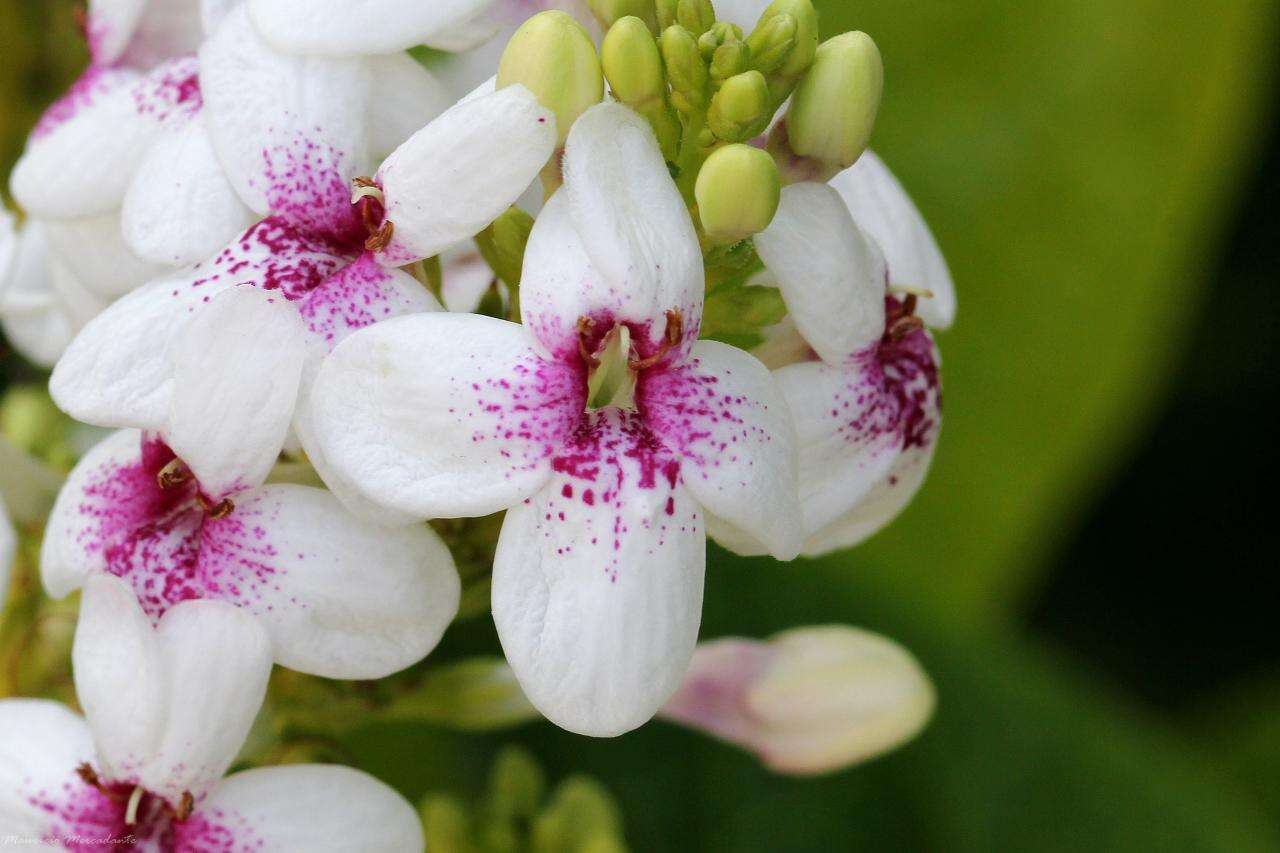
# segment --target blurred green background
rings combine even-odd
[[[951,262],[962,300],[958,325],[941,337],[947,396],[944,434],[933,474],[920,498],[895,526],[855,553],[789,565],[712,554],[703,636],[765,635],[792,625],[839,621],[881,630],[911,647],[938,682],[940,714],[922,739],[896,754],[832,778],[805,782],[774,777],[734,750],[659,723],[615,741],[590,741],[535,724],[505,737],[464,736],[412,726],[370,728],[349,739],[354,758],[413,797],[438,789],[475,792],[498,745],[525,744],[556,776],[582,769],[605,783],[622,805],[628,842],[638,850],[1278,850],[1280,840],[1280,653],[1265,572],[1275,565],[1273,522],[1263,510],[1272,478],[1280,222],[1274,115],[1280,8],[1266,0],[1221,0],[1213,4],[1149,0],[894,0],[819,0],[825,35],[858,28],[874,35],[886,59],[886,95],[874,144],[916,197]],[[34,118],[83,62],[68,1],[0,0],[0,158],[8,171]],[[451,630],[439,658],[495,649],[490,624]]]

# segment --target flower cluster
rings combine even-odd
[[[415,812],[389,788],[357,771],[323,765],[262,768],[225,776],[263,702],[272,665],[327,679],[378,680],[421,664],[477,588],[487,592],[517,700],[505,705],[507,724],[535,712],[581,735],[618,736],[660,716],[749,748],[780,773],[835,770],[909,740],[930,716],[933,691],[915,661],[888,640],[838,627],[698,645],[708,536],[736,553],[788,560],[856,545],[893,520],[924,482],[940,429],[939,357],[930,330],[951,324],[956,300],[946,265],[918,210],[868,145],[883,73],[874,41],[856,32],[820,44],[811,0],[672,0],[549,4],[514,0],[319,2],[299,0],[92,0],[84,23],[92,64],[36,126],[10,183],[23,218],[0,221],[0,317],[10,342],[36,364],[51,367],[51,398],[74,420],[110,431],[79,457],[44,520],[39,573],[52,599],[83,590],[72,658],[83,717],[38,699],[0,701],[0,831],[75,850],[81,838],[130,838],[137,849],[422,849],[423,833]],[[479,536],[492,576],[465,589],[454,557]],[[0,511],[0,582],[12,561],[15,538]],[[464,543],[454,519],[503,518]],[[713,319],[738,312],[732,335]]]

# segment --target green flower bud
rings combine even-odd
[[[678,0],[676,7],[676,23],[688,30],[696,37],[700,36],[711,28],[716,21],[715,13],[712,5],[711,0]]]
[[[531,849],[536,853],[555,853],[559,851],[588,849],[608,851],[621,849],[622,822],[618,806],[607,790],[597,782],[585,776],[576,776],[568,778],[557,788],[550,805],[533,824]],[[612,840],[615,846],[599,846]]]
[[[602,43],[601,54],[603,71],[616,98],[641,113],[665,103],[666,81],[661,58],[656,42],[642,21],[636,17],[624,17],[616,22],[608,31]]]
[[[519,747],[507,746],[500,751],[490,772],[489,789],[489,809],[493,817],[501,821],[518,820],[531,820],[538,814],[546,789],[545,773],[532,755]]]
[[[497,83],[498,89],[515,84],[523,84],[556,116],[560,144],[564,143],[573,124],[582,113],[603,99],[604,81],[595,47],[588,32],[568,14],[557,11],[547,11],[530,18],[515,33],[504,52],[498,70]]]
[[[709,30],[701,35],[698,40],[700,50],[704,59],[709,62],[717,48],[726,43],[736,41],[745,41],[741,29],[735,24],[724,22],[716,22]]]
[[[707,119],[709,128],[722,140],[730,142],[743,142],[762,132],[768,125],[773,113],[769,87],[763,75],[757,71],[749,71],[728,79],[712,99]]]
[[[749,70],[750,51],[745,42],[739,41],[728,41],[718,47],[711,58],[710,74],[713,81],[720,83],[745,71]]]
[[[658,26],[659,32],[663,32],[671,26],[676,25],[677,9],[679,0],[655,0],[655,14]]]
[[[637,17],[645,24],[651,35],[658,33],[656,21],[654,0],[589,0],[589,6],[594,15],[606,31],[622,19],[628,17]]]
[[[663,31],[660,41],[661,51],[672,92],[672,104],[682,112],[689,113],[705,109],[708,97],[708,69],[700,54],[696,39],[688,30],[680,26],[672,26]]]
[[[767,73],[775,105],[782,103],[813,62],[818,47],[819,31],[818,17],[811,0],[774,0],[762,15],[756,29],[747,40],[754,57],[772,62]],[[773,24],[774,18],[789,16],[794,19],[794,43],[788,48],[784,49],[790,27],[789,23]],[[780,62],[775,53],[783,49],[784,55]]]
[[[790,55],[796,44],[797,24],[795,17],[789,14],[776,16],[753,32],[748,41],[751,50],[752,66],[766,75],[774,73]]]
[[[625,17],[616,22],[606,34],[601,51],[603,69],[615,97],[635,110],[647,119],[653,127],[665,157],[674,161],[680,141],[682,129],[679,121],[667,101],[667,82],[658,45],[643,22],[635,17]]]
[[[698,176],[695,192],[700,217],[707,236],[717,243],[739,242],[767,228],[774,218],[780,202],[781,182],[777,167],[772,157],[766,151],[744,144],[733,144],[715,150],[705,162]]]
[[[482,657],[451,663],[429,672],[414,690],[399,697],[381,713],[383,719],[421,722],[468,731],[484,731],[510,727],[538,717],[538,713],[526,699],[509,667],[503,659]]]
[[[822,45],[810,71],[797,88],[786,120],[792,152],[811,159],[828,170],[840,171],[853,165],[867,148],[880,105],[883,86],[883,66],[880,52],[872,39],[863,32],[852,32],[835,37]]]

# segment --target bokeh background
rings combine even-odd
[[[590,741],[535,724],[503,736],[464,736],[418,726],[370,726],[349,739],[352,756],[413,798],[433,790],[475,791],[500,744],[521,742],[556,775],[585,770],[603,782],[622,804],[629,843],[638,850],[1280,850],[1280,641],[1274,589],[1277,375],[1280,335],[1280,145],[1276,130],[1280,8],[1269,0],[1219,0],[1214,3],[1094,0],[818,0],[826,35],[856,28],[873,34],[886,57],[887,90],[874,145],[913,192],[952,264],[962,301],[958,325],[941,337],[947,394],[944,434],[933,474],[920,498],[896,525],[856,552],[788,566],[712,553],[703,636],[764,635],[798,624],[844,621],[887,633],[911,648],[937,680],[940,713],[923,738],[893,755],[831,778],[804,782],[772,776],[746,755],[658,722],[616,741]],[[83,63],[69,0],[0,0],[0,162],[6,175],[33,120]],[[481,619],[447,636],[440,659],[495,649],[491,624]],[[0,383],[32,378],[5,346]]]

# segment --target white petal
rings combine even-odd
[[[764,11],[770,4],[770,0],[716,0],[715,9],[717,20],[735,24],[741,28],[745,34],[750,34],[755,28]]]
[[[200,9],[202,26],[206,35],[213,33],[226,15],[237,6],[240,0],[200,0]]]
[[[129,45],[148,5],[150,0],[89,0],[87,12],[87,37],[95,65],[112,66],[122,56]]]
[[[256,615],[272,636],[277,661],[288,668],[329,678],[364,679],[385,677],[422,660],[436,645],[457,612],[461,586],[450,553],[438,536],[426,525],[390,529],[360,521],[346,512],[335,498],[325,490],[293,485],[272,485],[245,495],[226,522],[213,523],[205,544],[224,559],[260,562],[259,573],[270,575],[241,604]]]
[[[86,219],[50,220],[44,226],[50,248],[79,283],[104,300],[121,296],[169,271],[171,266],[146,261],[131,251],[123,235],[119,211],[104,216]]]
[[[255,769],[235,774],[221,783],[197,810],[197,817],[225,827],[235,839],[243,838],[245,844],[272,851],[360,851],[364,853],[421,853],[425,848],[421,822],[412,806],[385,784],[360,771],[339,766],[297,765]]]
[[[433,0],[429,2],[405,3],[401,0],[249,0],[248,5],[254,22],[265,37],[279,48],[290,52],[336,56],[387,53],[406,49],[429,41],[434,34],[447,30],[471,18],[491,4],[494,0]]]
[[[852,167],[833,178],[831,184],[841,195],[859,226],[876,240],[887,258],[890,284],[932,291],[933,298],[921,299],[918,313],[932,328],[947,329],[953,324],[957,308],[957,299],[953,280],[939,246],[920,212],[897,180],[877,155],[868,150]]]
[[[385,265],[396,266],[431,256],[481,231],[521,196],[554,152],[556,135],[554,114],[542,106],[524,86],[513,86],[454,107],[405,142],[383,165],[376,177],[386,196],[386,219],[395,225],[391,244],[378,256]]]
[[[135,430],[122,430],[109,436],[86,453],[73,469],[59,493],[47,523],[41,551],[41,573],[45,589],[51,597],[61,599],[80,587],[91,573],[106,571],[107,565],[106,548],[124,531],[149,521],[151,513],[140,487],[149,475],[141,466],[141,434]]]
[[[2,494],[0,494],[0,610],[3,609],[9,586],[10,572],[18,543],[17,536]],[[0,438],[0,453],[7,451],[7,439]],[[8,462],[7,458],[2,461]]]
[[[278,458],[293,417],[306,351],[305,330],[296,310],[278,294],[243,285],[221,294],[189,322],[174,349],[174,392],[166,439],[176,454],[188,464],[204,492],[213,502],[264,482]]]
[[[550,476],[550,456],[574,427],[585,403],[585,376],[569,366],[544,361],[533,351],[528,333],[518,325],[479,316],[437,313],[398,318],[358,332],[337,348],[322,367],[312,392],[314,427],[322,450],[341,478],[358,486],[370,500],[419,517],[483,516],[511,506],[533,494]]]
[[[203,32],[199,0],[149,0],[122,60],[128,64],[140,68],[150,68],[165,60],[194,53],[200,43]]]
[[[94,759],[92,738],[85,721],[60,703],[35,699],[5,699],[0,702],[0,838],[37,839],[45,837],[53,827],[54,819],[45,806],[61,802],[78,766]]]
[[[373,97],[370,102],[369,131],[371,135],[371,148],[375,158],[384,158],[428,123],[443,113],[453,104],[455,99],[444,86],[420,63],[406,53],[401,52],[382,56],[371,57],[368,61],[373,78]]]
[[[495,274],[480,254],[473,243],[467,242],[445,251],[441,256],[443,277],[442,298],[448,311],[463,313],[474,313],[495,281]]]
[[[880,249],[859,230],[838,194],[826,184],[804,183],[785,187],[777,215],[768,229],[754,238],[760,256],[776,280],[798,329],[818,355],[831,364],[839,364],[883,335],[885,322],[886,267]]]
[[[902,448],[897,400],[882,392],[879,366],[836,368],[817,361],[785,367],[775,374],[794,416],[799,437],[800,459],[800,493],[808,535],[849,512],[888,474]]]
[[[307,230],[349,240],[352,228],[360,224],[351,207],[349,179],[367,172],[367,119],[371,82],[367,65],[353,60],[309,59],[279,54],[261,41],[242,6],[228,13],[200,51],[201,81],[211,136],[229,179],[246,204],[260,215],[274,213]],[[319,16],[311,9],[303,16],[310,20]]]
[[[899,455],[887,476],[878,482],[864,497],[861,503],[846,515],[814,533],[805,541],[804,552],[806,556],[818,556],[859,545],[891,523],[910,503],[925,481],[936,449],[936,442],[922,448],[916,447]]]
[[[165,662],[150,620],[141,609],[130,586],[113,576],[98,574],[87,579],[73,649],[73,662],[77,695],[93,733],[100,762],[96,768],[104,778],[114,781],[135,781],[158,750],[166,713]]]
[[[122,227],[124,238],[137,255],[158,264],[186,266],[209,258],[252,223],[253,215],[232,188],[215,153],[202,115],[178,126],[169,128],[151,146],[123,200]]]
[[[119,207],[144,151],[159,131],[159,124],[138,112],[134,90],[140,78],[130,70],[92,69],[62,99],[49,109],[32,134],[25,152],[11,174],[10,187],[15,199],[31,216],[53,218],[80,218],[104,215]]]
[[[632,730],[650,719],[679,685],[695,644],[700,621],[705,563],[705,540],[700,508],[681,483],[679,458],[644,428],[637,415],[597,414],[591,426],[582,428],[556,459],[557,474],[535,497],[507,512],[494,563],[493,612],[503,647],[524,692],[539,711],[564,729],[591,736],[614,736]]]
[[[211,261],[134,291],[94,318],[76,338],[54,371],[49,388],[57,404],[78,420],[102,426],[139,427],[162,432],[167,427],[172,389],[171,345],[181,339],[191,315],[222,292],[240,283],[280,292],[292,300],[306,294],[348,262],[333,255],[274,217],[256,224]]]
[[[157,753],[142,770],[140,781],[147,789],[176,803],[187,790],[198,798],[222,778],[240,750],[265,697],[272,659],[270,638],[252,615],[237,607],[219,601],[185,601],[170,609],[155,631],[164,669],[164,716]]]
[[[791,560],[800,552],[802,537],[797,477],[797,441],[791,413],[774,378],[758,360],[738,348],[703,340],[694,347],[692,360],[688,365],[641,378],[636,397],[648,423],[666,444],[683,455],[685,487],[707,510],[766,544],[774,557]]]
[[[187,790],[198,798],[223,775],[239,751],[264,697],[271,663],[269,638],[251,615],[224,602],[186,601],[171,609],[154,630],[126,584],[108,575],[95,575],[87,585],[74,650],[77,690],[94,734],[102,766],[98,768],[107,780],[136,782],[176,804]]]
[[[70,273],[50,255],[43,223],[31,219],[18,231],[10,249],[11,255],[0,296],[0,318],[6,338],[25,358],[42,367],[51,368],[69,344],[75,332],[75,322],[61,298],[54,279],[70,279]]]
[[[595,106],[578,119],[569,135],[564,156],[564,176],[571,217],[593,267],[603,276],[585,301],[604,310],[617,309],[619,318],[653,325],[650,335],[656,344],[665,330],[664,311],[681,310],[688,341],[695,340],[701,318],[704,283],[702,255],[690,215],[675,185],[649,124],[626,106],[608,103]]]

